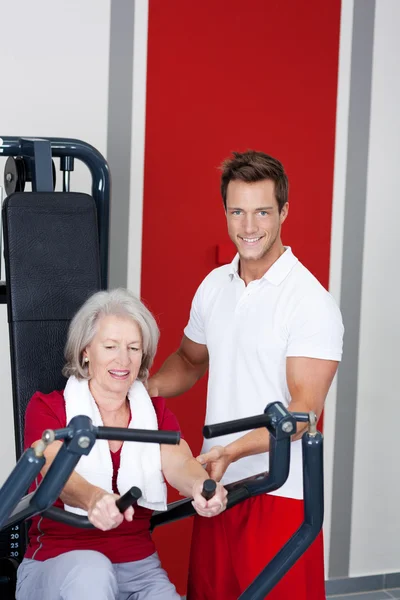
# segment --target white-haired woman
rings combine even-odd
[[[166,492],[164,478],[183,495],[192,496],[195,509],[203,517],[218,515],[226,506],[226,491],[219,483],[215,497],[207,502],[201,495],[202,485],[208,475],[193,457],[187,444],[183,439],[178,446],[97,441],[88,457],[82,457],[55,505],[88,516],[95,529],[76,529],[39,516],[33,518],[29,533],[28,549],[18,571],[17,600],[148,600],[176,600],[180,598],[159,562],[149,531],[149,521],[153,510],[166,508]],[[65,352],[66,364],[63,372],[68,378],[65,390],[44,394],[37,392],[30,401],[26,413],[25,444],[28,448],[39,439],[45,428],[62,429],[76,414],[87,414],[96,425],[150,429],[179,430],[178,422],[162,398],[150,399],[144,385],[156,351],[159,334],[157,324],[148,309],[128,290],[119,290],[99,292],[88,299],[71,322]],[[141,487],[143,495],[135,509],[131,507],[121,514],[115,504],[116,498],[133,485]],[[61,446],[61,442],[56,441],[47,448],[44,475]]]

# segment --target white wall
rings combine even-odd
[[[104,154],[106,150],[107,125],[110,0],[20,0],[16,2],[0,2],[2,81],[0,99],[0,136],[5,135],[68,137],[81,139],[91,144]],[[0,306],[0,374],[2,391],[0,401],[0,485],[4,480],[15,461],[7,323],[5,306]],[[82,165],[71,178],[73,190],[90,191],[90,178],[86,167]],[[1,181],[3,176],[4,159],[0,159]]]
[[[398,34],[400,25],[400,3],[396,0],[376,0],[368,170],[362,286],[356,423],[349,576],[354,577],[385,573],[400,572],[400,554],[398,548],[400,529],[398,510],[400,495],[400,479],[397,473],[397,464],[400,453],[400,438],[398,430],[400,419],[400,407],[397,376],[400,315],[398,308],[400,291],[397,254],[398,225],[400,218],[400,208],[397,176],[400,158],[400,39]],[[342,11],[337,114],[334,195],[332,232],[330,290],[338,300],[340,295],[348,125],[349,106],[352,24],[354,0],[342,0]],[[334,448],[336,388],[334,384],[327,400],[324,425],[325,445],[325,563],[329,563],[331,515],[332,479]]]
[[[135,3],[134,26],[133,75],[132,104],[131,159],[130,193],[129,204],[129,231],[128,254],[127,287],[140,296],[141,268],[143,198],[144,176],[145,134],[146,102],[147,60],[148,5],[148,0],[142,0]]]
[[[399,505],[400,499],[400,479],[397,466],[400,454],[400,405],[398,381],[400,325],[399,299],[400,295],[398,248],[400,210],[398,178],[400,155],[400,36],[400,3],[396,0],[378,0],[376,4],[370,139],[361,318],[356,440],[351,541],[351,576],[400,571],[399,541],[400,537]]]
[[[342,1],[339,62],[335,148],[335,157],[332,226],[331,233],[330,276],[329,289],[335,299],[339,304],[341,291],[343,234],[347,157],[347,144],[351,65],[351,52],[354,0]],[[334,456],[335,420],[337,385],[335,379],[331,387],[326,401],[324,415],[324,467],[325,501],[324,535],[326,572],[328,572],[330,541],[331,519],[332,481]]]

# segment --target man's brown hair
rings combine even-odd
[[[226,210],[227,187],[230,181],[240,180],[241,181],[251,183],[264,180],[272,180],[275,184],[275,195],[278,204],[279,214],[288,200],[288,179],[283,166],[280,161],[265,153],[253,150],[248,150],[242,153],[236,152],[231,153],[234,156],[224,160],[220,168],[222,172],[221,181],[221,193],[225,209]]]

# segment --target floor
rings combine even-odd
[[[400,588],[395,588],[397,589],[393,589],[378,591],[357,593],[353,594],[327,596],[327,600],[395,600],[393,599],[400,600]],[[186,598],[182,596],[182,600],[186,600]]]
[[[379,600],[400,599],[400,587],[395,589],[391,589],[379,591],[367,592],[344,595],[327,596],[327,600]]]

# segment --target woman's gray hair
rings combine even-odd
[[[74,376],[78,379],[90,379],[88,372],[88,365],[84,363],[83,356],[84,349],[92,342],[95,335],[98,321],[101,317],[112,315],[132,319],[139,327],[142,335],[143,351],[142,361],[137,379],[141,381],[146,381],[156,352],[159,336],[159,329],[153,316],[143,303],[132,293],[128,290],[120,288],[110,291],[100,291],[91,296],[78,311],[71,321],[64,353],[66,362],[62,372],[65,377]]]

